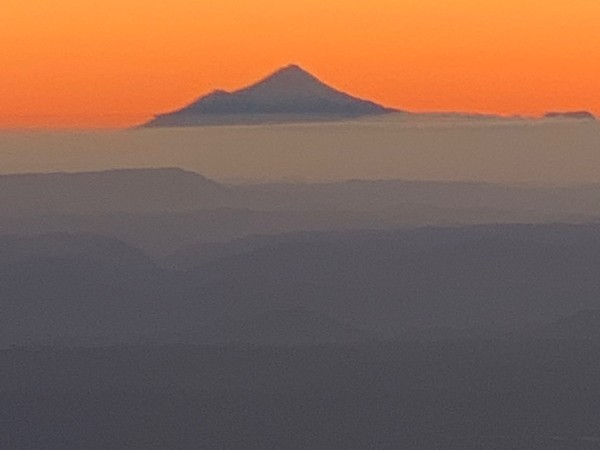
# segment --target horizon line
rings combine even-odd
[[[147,120],[157,117],[160,114],[144,113],[131,114],[125,113],[113,113],[97,115],[55,115],[51,114],[29,115],[0,115],[0,128],[0,132],[42,131],[123,131],[138,127]],[[560,114],[589,113],[597,119],[599,118],[595,111],[578,108],[571,109],[557,108],[541,112],[533,113],[503,112],[472,110],[433,110],[403,109],[388,115],[428,116],[443,115],[453,115],[466,118],[471,117],[507,119],[536,120],[543,120],[547,114],[554,113]],[[38,124],[32,125],[2,126],[2,119],[12,120],[17,119],[50,119],[59,120],[64,118],[75,119],[90,119],[90,123],[79,125],[75,124],[62,126]],[[90,124],[95,119],[101,120],[107,118],[126,118],[137,118],[126,125],[107,125],[100,123],[96,125]],[[259,126],[269,126],[269,124],[262,124]],[[228,125],[220,125],[221,128]]]

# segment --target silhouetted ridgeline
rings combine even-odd
[[[178,169],[126,169],[101,172],[0,175],[0,216],[24,216],[69,213],[77,214],[119,212],[156,212],[188,210],[208,205],[219,205],[218,201],[225,193],[224,187],[200,175]]]
[[[545,324],[586,309],[600,309],[600,286],[595,268],[600,267],[599,226],[536,225],[496,226],[437,228],[389,232],[310,233],[242,241],[213,248],[209,259],[201,246],[195,258],[193,249],[183,254],[181,263],[177,254],[158,264],[120,241],[91,235],[54,235],[30,238],[4,237],[1,241],[0,275],[3,288],[0,340],[5,345],[24,343],[131,342],[257,342],[284,343],[353,341],[400,337],[407,338],[502,335],[533,324]],[[185,270],[179,271],[161,267],[167,264]]]
[[[235,209],[336,212],[373,212],[393,209],[396,214],[415,209],[425,215],[435,216],[436,212],[447,219],[452,218],[460,224],[461,213],[499,216],[522,213],[539,214],[600,214],[600,185],[580,185],[560,187],[543,187],[462,182],[431,182],[398,180],[376,181],[355,181],[305,184],[295,183],[275,183],[244,185],[233,185],[218,183],[198,174],[180,169],[127,169],[100,172],[0,175],[0,217],[17,216],[75,214],[139,213],[177,212],[224,208]],[[449,216],[451,209],[457,209],[453,217]]]
[[[217,183],[197,174],[176,169],[147,169],[68,174],[49,174],[0,176],[0,234],[93,233],[113,236],[139,247],[153,255],[163,255],[194,244],[221,242],[254,234],[272,234],[303,231],[378,229],[392,229],[437,224],[457,224],[531,222],[590,222],[600,214],[600,187],[596,185],[557,187],[508,186],[480,183],[456,183],[397,181],[351,181],[338,183],[233,185]]]

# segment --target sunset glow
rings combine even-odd
[[[3,0],[0,10],[0,128],[124,127],[141,122],[155,114],[177,108],[216,88],[233,89],[246,85],[284,65],[296,62],[329,84],[351,93],[390,106],[416,111],[461,111],[537,115],[549,110],[586,109],[600,115],[600,2],[596,0],[306,0],[299,2],[276,0],[173,0],[165,3],[136,0]]]

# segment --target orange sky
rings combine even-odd
[[[343,90],[392,106],[420,111],[449,110],[504,113],[538,114],[551,109],[588,109],[600,115],[600,0],[257,0],[3,0],[0,9],[0,128],[57,127],[114,127],[135,124],[156,113],[174,109],[215,88],[233,89],[245,85],[288,63],[298,63],[327,82]]]

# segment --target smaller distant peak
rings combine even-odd
[[[557,112],[549,112],[544,115],[544,118],[549,119],[566,119],[587,120],[597,120],[594,114],[588,111],[559,111]]]

